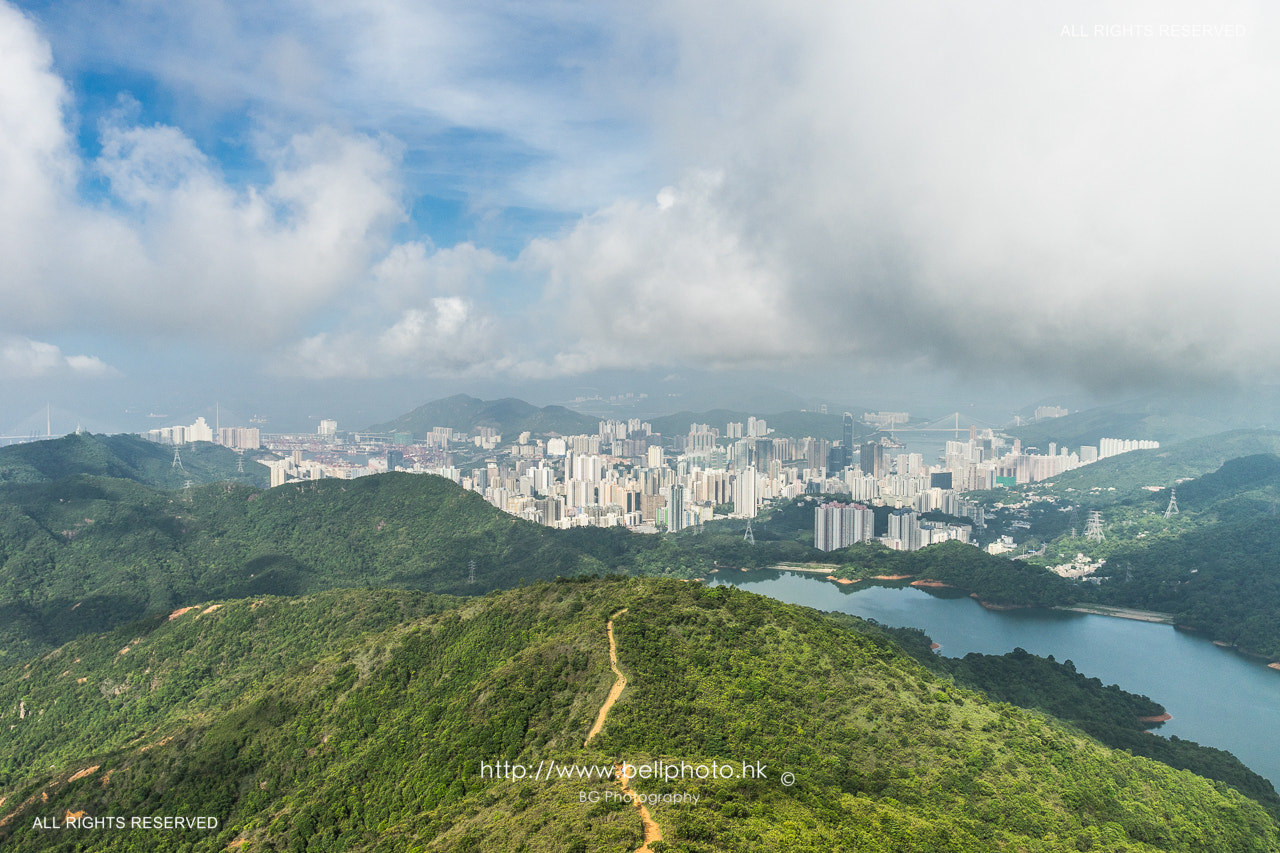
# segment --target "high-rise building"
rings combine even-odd
[[[912,509],[898,509],[889,514],[887,535],[892,547],[905,551],[915,551],[921,547],[921,530],[919,518]]]
[[[867,442],[861,446],[860,455],[860,466],[864,474],[879,478],[886,474],[884,447],[878,442]]]
[[[760,502],[757,470],[754,466],[748,465],[737,474],[733,484],[733,492],[734,516],[748,518],[754,518],[759,509]]]
[[[226,447],[245,450],[252,449],[260,449],[260,433],[258,428],[225,427],[218,430],[218,442]]]
[[[668,532],[677,532],[684,528],[685,504],[685,491],[683,486],[676,484],[671,486],[669,490],[668,513]]]
[[[650,446],[647,450],[647,463],[649,468],[660,468],[664,466],[663,453],[663,449],[659,446]]]
[[[815,532],[814,547],[823,551],[831,551],[871,539],[874,529],[874,513],[864,505],[830,502],[815,508]]]
[[[1149,440],[1133,440],[1102,438],[1099,444],[1098,460],[1140,449],[1159,449],[1159,441]]]
[[[846,448],[846,464],[852,464],[852,449],[854,446],[854,416],[849,412],[843,412],[843,447]]]
[[[188,427],[186,437],[187,441],[192,442],[202,441],[203,442],[213,442],[213,431],[202,416],[196,419],[195,423]]]

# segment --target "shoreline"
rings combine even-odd
[[[764,570],[783,571],[794,571],[828,575],[832,574],[840,567],[837,565],[828,565],[820,568],[811,566],[800,566],[779,564]],[[750,571],[755,570],[744,567],[742,571]]]
[[[1172,615],[1151,611],[1147,611],[1131,608],[1115,607],[1104,605],[1072,605],[1070,606],[1056,606],[1049,609],[1128,619],[1157,624],[1175,625]]]

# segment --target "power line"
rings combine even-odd
[[[1100,542],[1105,540],[1105,535],[1102,528],[1102,520],[1100,511],[1095,510],[1091,510],[1086,525],[1084,533],[1085,537],[1094,541]]]

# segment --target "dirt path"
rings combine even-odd
[[[611,708],[620,696],[628,681],[618,668],[617,660],[616,643],[613,631],[613,619],[628,611],[624,608],[611,615],[607,625],[610,653],[610,666],[616,676],[616,680],[599,712],[596,720],[588,734],[584,745],[588,745],[601,729]]]
[[[595,723],[589,732],[584,745],[590,743],[603,727],[609,711],[618,699],[627,685],[627,680],[618,667],[616,639],[613,630],[613,620],[628,610],[624,608],[611,615],[607,625],[610,654],[610,666],[616,676],[616,680],[599,712]],[[639,801],[637,793],[630,785],[629,780],[623,773],[623,768],[621,764],[615,766],[615,778],[619,781],[624,794],[628,795],[636,805],[642,822],[644,843],[635,853],[650,853],[653,842],[662,840],[662,832],[645,805]]]
[[[620,781],[623,792],[632,798],[636,805],[642,821],[644,844],[634,852],[637,853],[651,853],[651,843],[661,841],[663,836],[660,827],[653,819],[646,806],[638,799],[638,795],[629,783],[629,779],[623,774],[621,765],[616,765],[615,774]]]

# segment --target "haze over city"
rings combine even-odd
[[[1279,69],[1275,9],[1260,3],[988,4],[979,11],[940,4],[899,8],[875,4],[470,4],[22,3],[0,3],[0,256],[0,432],[33,430],[46,412],[58,412],[56,431],[141,429],[150,413],[186,417],[216,404],[294,430],[324,416],[367,425],[455,391],[549,402],[643,392],[654,410],[736,404],[765,412],[834,403],[895,409],[935,399],[938,414],[975,400],[999,417],[1039,401],[1064,403],[1269,381],[1280,361],[1271,322],[1276,306],[1274,111],[1267,106]]]

